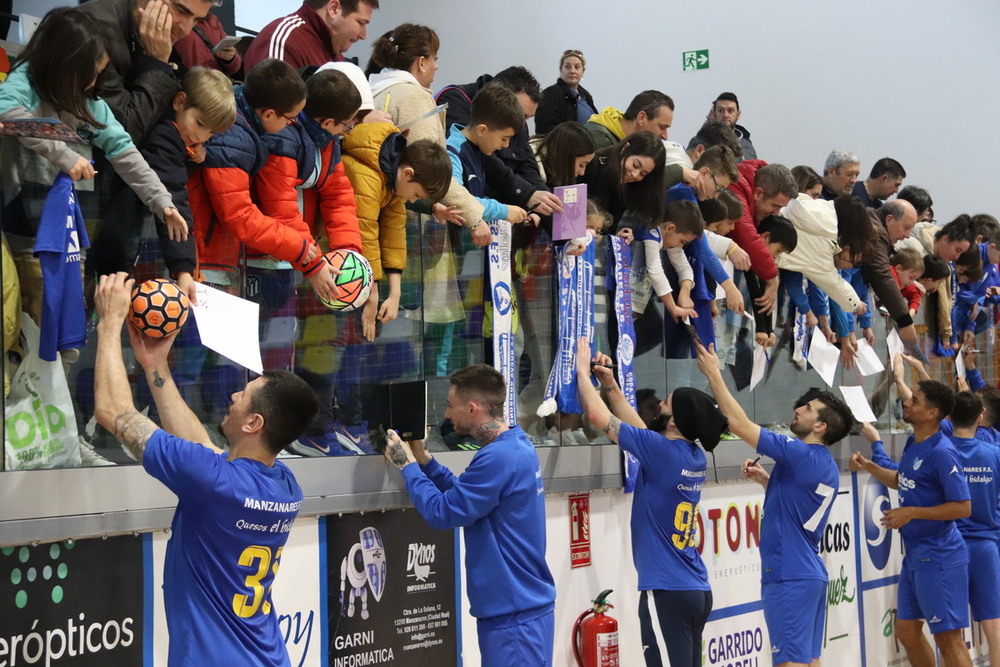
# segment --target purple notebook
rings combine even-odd
[[[570,186],[558,186],[554,188],[554,193],[562,202],[563,213],[556,212],[553,216],[553,240],[566,240],[586,236],[587,198],[587,184],[578,184]]]

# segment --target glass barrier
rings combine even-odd
[[[433,451],[472,449],[476,445],[443,421],[450,374],[471,363],[491,361],[492,309],[484,299],[485,251],[472,245],[469,234],[454,225],[442,226],[426,215],[409,212],[408,255],[397,319],[378,324],[374,342],[365,339],[361,310],[346,313],[327,310],[298,272],[278,265],[247,262],[231,275],[206,275],[207,282],[261,304],[259,334],[265,368],[291,368],[307,379],[321,399],[321,414],[309,432],[291,446],[287,455],[318,456],[377,454],[384,441],[371,418],[384,408],[379,388],[391,383],[425,379],[428,384],[428,448]],[[21,337],[5,336],[4,466],[6,470],[132,463],[122,448],[93,418],[96,321],[88,300],[86,345],[62,354],[58,372],[39,373],[32,360],[38,356],[38,328],[21,316]],[[537,446],[607,444],[607,437],[579,414],[537,415],[557,348],[559,316],[555,253],[545,230],[516,226],[512,250],[516,338],[516,371],[519,422]],[[213,436],[233,394],[245,385],[249,372],[200,344],[195,320],[191,317],[174,344],[172,367],[179,390]],[[787,314],[783,308],[765,379],[754,389],[743,388],[735,394],[752,419],[763,425],[788,426],[794,400],[808,389],[826,384],[803,360],[794,360]],[[676,387],[708,388],[693,359],[664,359],[663,308],[656,303],[636,320],[636,383],[642,416],[655,416],[657,403]],[[40,272],[28,246],[12,243],[2,265],[5,326],[18,320],[14,308],[39,318]],[[741,313],[723,311],[715,319],[716,341],[732,389],[748,384],[753,323]],[[873,403],[880,428],[901,428],[899,408],[886,372],[863,377],[858,371],[838,368],[834,385],[861,385]],[[139,280],[166,275],[152,222],[147,218],[124,250],[135,259],[132,274]],[[608,350],[610,303],[605,287],[607,241],[602,239],[595,255],[595,339],[600,350]],[[987,385],[995,383],[993,309],[988,310],[989,321],[977,338],[979,366]],[[156,408],[124,336],[125,359],[137,406],[157,420]],[[102,241],[100,226],[92,222],[93,200],[81,194],[93,258]],[[884,362],[887,354],[885,317],[875,314],[875,351]],[[953,359],[934,359],[929,368],[934,377],[947,381],[953,376]],[[11,295],[18,290],[24,296],[19,309]],[[94,278],[85,280],[89,299]]]

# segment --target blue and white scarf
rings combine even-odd
[[[494,367],[505,379],[507,394],[504,409],[508,426],[512,427],[517,425],[515,342],[513,327],[513,294],[511,288],[511,222],[500,220],[489,223],[493,239],[488,250],[493,316],[493,351]]]
[[[609,239],[606,278],[606,287],[609,294],[613,295],[613,310],[617,321],[618,339],[616,343],[618,372],[618,382],[628,403],[636,409],[634,364],[635,336],[633,323],[630,284],[630,270],[631,252],[625,240],[613,235]],[[625,466],[625,492],[630,493],[634,490],[640,462],[632,455],[623,451]]]
[[[566,245],[557,250],[557,271],[559,322],[558,340],[556,356],[546,387],[542,403],[536,413],[543,417],[558,411],[569,414],[579,414],[583,411],[578,398],[576,372],[576,358],[577,342],[582,336],[590,341],[593,350],[594,328],[594,285],[595,243],[589,242],[581,256],[566,255]]]

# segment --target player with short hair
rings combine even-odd
[[[962,629],[968,626],[969,583],[968,554],[955,520],[971,516],[971,495],[960,457],[954,446],[940,430],[940,421],[954,409],[956,395],[949,387],[937,381],[921,380],[903,403],[903,420],[913,425],[913,433],[907,440],[897,470],[888,470],[865,458],[857,451],[851,458],[851,469],[867,471],[888,487],[899,490],[899,507],[885,512],[881,522],[883,526],[900,531],[905,551],[899,582],[895,631],[913,667],[929,667],[935,664],[934,651],[922,634],[922,619],[926,619],[946,667],[972,667],[971,659],[962,635]]]
[[[290,664],[271,599],[271,590],[285,543],[304,496],[291,471],[275,457],[307,428],[319,410],[315,394],[303,380],[287,371],[267,371],[238,392],[218,429],[229,441],[228,453],[213,445],[204,426],[184,401],[172,379],[167,359],[175,336],[150,338],[129,327],[133,351],[143,370],[163,424],[163,430],[135,409],[122,355],[121,329],[131,310],[130,294],[133,282],[124,272],[101,276],[94,298],[99,319],[95,382],[95,416],[149,472],[179,497],[171,528],[164,566],[164,607],[170,639],[168,665],[234,665],[285,666]]]
[[[507,393],[504,377],[489,365],[474,364],[451,375],[445,417],[453,422],[457,434],[472,436],[480,447],[463,473],[457,477],[427,453],[422,440],[406,443],[392,430],[388,431],[385,457],[402,471],[408,492],[418,511],[433,529],[464,528],[466,551],[465,563],[471,614],[476,618],[483,667],[505,667],[513,665],[552,665],[555,588],[545,557],[546,540],[544,487],[536,451],[520,426],[508,427],[504,419],[504,404]]]
[[[777,666],[809,665],[821,655],[825,615],[828,574],[819,553],[819,544],[839,488],[839,468],[828,448],[847,435],[854,419],[846,404],[828,391],[818,391],[801,399],[790,427],[795,437],[774,433],[752,422],[730,392],[721,374],[719,360],[712,345],[707,348],[698,344],[698,367],[707,378],[721,411],[729,421],[729,429],[762,455],[774,458],[775,465],[770,475],[758,462],[747,460],[743,467],[743,477],[759,482],[765,489],[760,545],[761,557],[761,593],[765,620],[770,638],[773,663]]]

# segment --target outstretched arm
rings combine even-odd
[[[101,276],[95,295],[96,310],[99,318],[98,329],[98,343],[95,370],[95,417],[100,424],[115,435],[136,460],[141,463],[146,444],[151,436],[158,428],[156,424],[136,410],[133,402],[130,385],[122,357],[121,336],[122,326],[131,307],[130,293],[134,280],[128,278],[125,272]]]
[[[588,373],[592,373],[597,379],[601,388],[604,392],[612,413],[626,423],[637,428],[646,428],[644,421],[630,404],[615,379],[612,367],[612,359],[604,353],[597,352],[594,356],[588,369]]]
[[[864,470],[868,472],[886,486],[893,489],[898,489],[898,475],[897,471],[884,468],[869,460],[862,456],[859,452],[855,452],[851,457],[849,465],[850,469],[854,471]]]
[[[216,452],[223,451],[212,443],[207,431],[201,421],[184,401],[172,377],[168,362],[168,355],[176,335],[158,339],[145,336],[129,326],[129,334],[132,347],[137,360],[144,370],[144,374],[165,430],[169,433],[194,443],[200,444]]]
[[[714,343],[707,348],[696,342],[698,367],[706,377],[721,411],[729,421],[729,430],[756,450],[760,438],[761,427],[750,420],[743,409],[732,395],[726,385],[721,373],[719,357],[715,354]]]
[[[614,443],[619,443],[619,430],[622,423],[622,419],[614,415],[601,399],[597,389],[592,385],[590,368],[591,364],[590,345],[586,338],[582,338],[578,341],[577,354],[577,381],[579,398],[590,423],[602,429]],[[600,367],[600,371],[610,374],[610,369]]]
[[[905,381],[905,367],[902,361],[905,361],[912,366],[919,379],[930,379],[922,363],[915,358],[908,355],[898,354],[894,360],[893,373],[894,384],[896,385],[898,397],[902,401],[908,400],[912,395],[912,391]]]

